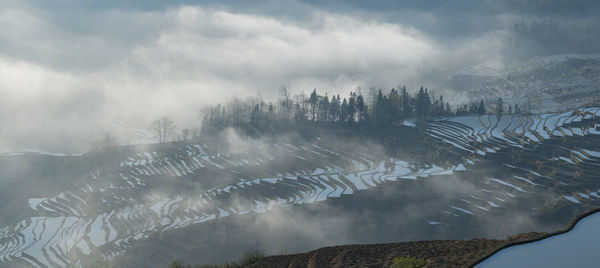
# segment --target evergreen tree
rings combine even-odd
[[[366,106],[362,95],[358,95],[357,98],[356,103],[357,101],[357,107],[359,124],[364,124],[366,113]]]
[[[521,114],[521,111],[518,105],[519,104],[515,104],[515,114]]]
[[[469,114],[478,114],[479,107],[478,106],[476,103],[471,103],[471,105],[469,107]]]
[[[340,117],[339,122],[342,123],[348,122],[347,121],[349,117],[349,113],[348,104],[346,98],[344,98],[340,108]]]
[[[378,92],[375,103],[375,107],[373,107],[374,111],[374,121],[375,125],[379,126],[383,124],[383,116],[384,112],[383,101],[383,95],[380,88]]]
[[[225,105],[219,104],[209,109],[204,118],[203,128],[212,128],[218,130],[228,126],[243,127],[249,127],[258,129],[284,127],[295,122],[307,121],[345,124],[349,126],[388,126],[397,120],[409,118],[413,116],[422,119],[432,116],[452,115],[452,110],[449,103],[445,102],[442,94],[438,97],[430,97],[428,89],[421,87],[416,94],[410,95],[404,86],[399,90],[392,88],[388,94],[384,94],[381,89],[375,91],[370,104],[360,92],[351,92],[349,97],[342,100],[339,95],[327,96],[319,96],[315,88],[311,93],[309,99],[302,94],[295,95],[293,99],[289,97],[286,89],[281,89],[279,97],[275,102],[265,102],[259,98],[243,101],[236,98]],[[483,99],[479,103],[475,102],[458,106],[455,112],[456,115],[472,114],[486,114],[486,109]],[[499,97],[495,104],[495,112],[500,115],[504,113],[503,99]],[[521,114],[521,109],[516,103],[513,108],[510,104],[507,109],[509,114]],[[165,142],[165,132],[170,132],[169,127],[166,131],[160,130],[159,137],[159,142]],[[319,124],[325,126],[330,124]]]
[[[481,99],[478,109],[478,114],[483,115],[486,113],[486,109],[484,103],[483,99],[482,101]]]
[[[431,106],[431,100],[429,96],[427,88],[426,88],[424,92],[423,99],[424,106],[423,111],[423,116],[425,117],[429,116],[429,114]]]
[[[402,116],[401,105],[402,105],[401,101],[401,97],[397,90],[393,89],[392,89],[389,95],[389,97],[391,108],[391,117],[394,119],[401,118]]]
[[[316,91],[316,89],[314,89],[310,96],[309,101],[311,108],[312,122],[316,121],[316,113],[318,97]]]
[[[425,92],[423,88],[424,87],[421,87],[417,94],[416,101],[415,111],[416,117],[420,119],[424,117],[425,115],[425,108],[426,104],[425,97]]]
[[[406,86],[403,86],[401,95],[402,101],[402,117],[404,118],[408,118],[412,117],[413,111],[413,107],[412,109],[410,97],[406,90]]]
[[[335,95],[334,95],[330,104],[330,112],[329,110],[330,120],[331,122],[335,122],[338,120],[340,105],[340,101],[339,96],[338,94],[337,99]]]
[[[319,101],[319,121],[323,122],[327,122],[328,118],[329,106],[329,99],[327,95]]]
[[[351,92],[350,95],[348,102],[348,115],[347,113],[348,118],[347,122],[351,125],[353,125],[355,121],[356,109],[356,93]]]
[[[496,105],[496,111],[497,115],[499,115],[503,114],[504,110],[503,109],[503,101],[501,97],[499,98],[498,99]]]

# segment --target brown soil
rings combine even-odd
[[[335,246],[318,249],[307,253],[286,255],[270,256],[250,267],[332,267],[390,267],[395,257],[406,256],[411,256],[423,258],[429,261],[428,267],[469,267],[477,260],[510,243],[536,238],[545,235],[544,233],[527,233],[511,237],[507,240],[490,240],[486,239],[458,240],[424,241],[382,244]]]

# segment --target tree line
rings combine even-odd
[[[203,115],[202,128],[175,130],[176,126],[174,121],[168,117],[160,117],[153,121],[148,127],[158,143],[162,143],[199,137],[204,132],[217,131],[226,127],[245,127],[257,129],[278,129],[293,128],[297,126],[342,127],[377,127],[403,124],[403,120],[410,119],[425,120],[432,117],[438,117],[475,114],[479,115],[490,114],[521,114],[522,112],[518,104],[508,106],[507,110],[502,98],[487,104],[482,100],[453,108],[444,99],[443,94],[438,97],[430,96],[428,89],[422,87],[411,95],[404,86],[400,89],[393,89],[384,94],[382,90],[369,89],[368,94],[362,95],[360,88],[343,99],[339,94],[330,96],[326,93],[322,96],[315,88],[308,97],[303,93],[290,96],[286,88],[282,88],[278,98],[274,101],[266,102],[258,97],[250,98],[243,100],[236,98],[225,104],[219,104],[205,109],[200,113]],[[93,142],[91,146],[93,150],[97,151],[118,145],[117,138],[106,133],[102,139]]]
[[[405,86],[400,89],[392,89],[386,93],[381,90],[370,89],[367,95],[362,95],[360,89],[343,98],[339,95],[319,94],[315,88],[308,97],[302,93],[292,97],[284,87],[280,91],[279,98],[274,101],[266,102],[259,98],[250,98],[243,101],[237,98],[224,105],[218,104],[205,111],[202,130],[219,129],[227,126],[261,128],[283,127],[302,124],[325,126],[358,127],[377,127],[401,124],[404,120],[414,118],[418,120],[422,120],[433,117],[474,114],[503,114],[522,113],[518,105],[509,105],[506,111],[503,99],[499,98],[496,102],[487,104],[482,100],[454,108],[445,100],[442,94],[438,97],[431,96],[427,88],[422,88],[410,95]]]

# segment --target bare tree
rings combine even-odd
[[[175,127],[174,121],[166,117],[162,117],[152,122],[149,127],[151,130],[155,132],[158,137],[159,144],[160,143],[165,143],[170,135],[172,135],[172,132]]]
[[[280,90],[280,105],[283,109],[285,112],[289,113],[292,107],[291,108],[290,98],[287,89],[284,87],[283,86]]]

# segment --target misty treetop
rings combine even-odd
[[[413,94],[409,93],[405,86],[398,90],[393,88],[388,93],[371,88],[365,97],[360,91],[352,92],[347,96],[320,94],[315,88],[308,97],[304,93],[297,94],[291,97],[286,89],[282,88],[277,100],[267,102],[259,98],[253,98],[243,101],[236,98],[224,105],[219,104],[206,110],[201,131],[211,131],[230,126],[263,129],[273,129],[290,128],[296,125],[304,125],[330,127],[378,127],[402,124],[404,120],[413,118],[419,120],[426,120],[432,117],[473,114],[485,115],[488,111],[483,100],[468,105],[460,106],[453,110],[450,104],[444,100],[443,94],[438,97],[430,96],[428,89],[422,87]],[[487,105],[494,108],[495,114],[504,114],[504,104],[502,99],[498,98],[497,102]],[[520,113],[520,109],[515,104],[515,112]],[[513,109],[511,104],[508,109],[511,114]]]
[[[159,143],[164,143],[166,142],[168,137],[173,135],[172,134],[173,130],[174,132],[175,125],[174,121],[167,117],[162,117],[158,119],[157,119],[151,123],[149,127],[155,134]]]

